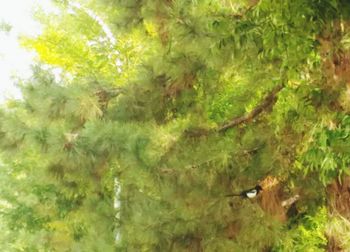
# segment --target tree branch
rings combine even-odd
[[[288,207],[297,201],[300,197],[297,193],[296,195],[295,195],[292,197],[286,200],[282,201],[281,206],[284,207]]]
[[[232,128],[239,125],[252,120],[260,114],[266,109],[276,102],[277,94],[283,89],[284,85],[279,85],[274,88],[263,100],[259,105],[250,112],[247,114],[234,118],[230,121],[221,126],[218,130],[219,132],[223,132],[230,128]]]
[[[95,94],[96,95],[98,96],[100,102],[106,102],[110,100],[112,98],[116,97],[122,93],[123,93],[123,89],[118,87],[114,88],[108,89],[104,89],[102,88],[96,91]]]
[[[244,17],[247,13],[253,9],[259,4],[260,0],[250,0],[247,8],[241,13],[238,13],[231,15],[236,18],[240,18]]]

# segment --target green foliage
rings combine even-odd
[[[341,176],[344,172],[347,173],[347,170],[350,164],[350,148],[349,144],[350,122],[350,117],[346,115],[340,119],[341,120],[336,127],[332,121],[328,122],[328,127],[320,125],[315,125],[314,129],[311,131],[311,135],[307,145],[304,146],[305,149],[300,152],[300,160],[297,164],[302,171],[306,173],[317,171],[320,177],[321,181],[325,184],[329,183],[331,179],[337,176]]]
[[[167,0],[102,0],[94,1],[56,1],[60,13],[50,15],[38,12],[37,16],[44,26],[43,33],[37,37],[20,39],[24,46],[35,51],[39,57],[39,63],[33,69],[32,79],[18,81],[24,99],[8,101],[1,109],[0,131],[3,166],[0,176],[5,185],[0,192],[1,225],[5,227],[6,242],[1,248],[5,251],[173,251],[321,251],[325,249],[327,216],[324,190],[327,183],[347,172],[349,165],[349,137],[348,94],[343,82],[331,88],[323,64],[328,60],[322,53],[319,37],[334,26],[338,18],[345,18],[344,8],[349,4],[342,1],[297,0],[293,1],[231,1],[207,0],[203,1]],[[293,218],[283,222],[257,200],[228,199],[223,195],[253,187],[268,176],[275,176],[283,188],[277,204],[299,192],[301,198],[298,206],[304,214],[293,226]],[[234,118],[246,118],[242,123],[223,131],[219,128]],[[347,34],[334,42],[334,48],[346,48]],[[51,73],[58,67],[62,72],[58,78]],[[269,95],[277,87],[284,87],[274,96]]]
[[[285,231],[285,235],[280,241],[280,245],[276,247],[273,251],[282,251],[311,252],[326,251],[327,240],[325,236],[326,227],[328,219],[327,212],[325,208],[321,208],[312,216],[307,215],[302,217],[295,225],[292,229]]]

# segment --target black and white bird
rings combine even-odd
[[[253,188],[246,190],[245,190],[240,193],[234,194],[229,194],[225,196],[228,197],[239,196],[243,198],[247,198],[251,199],[256,197],[263,189],[260,185],[258,185]]]

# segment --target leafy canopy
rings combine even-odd
[[[349,148],[349,112],[348,81],[333,60],[337,57],[340,66],[349,52],[347,48],[349,4],[344,1],[293,0],[275,1],[230,1],[141,0],[56,1],[60,13],[50,15],[39,13],[38,17],[44,26],[43,33],[37,37],[22,39],[23,45],[37,53],[39,60],[31,79],[19,81],[24,99],[8,101],[2,108],[0,125],[2,160],[1,179],[6,182],[0,193],[1,212],[6,230],[1,247],[5,251],[188,251],[307,251],[324,251],[327,241],[328,207],[324,190],[327,185],[347,172],[350,163]],[[266,189],[258,200],[248,201],[224,198],[225,194],[253,187],[273,176],[278,182],[278,190]],[[282,202],[299,193],[301,198],[288,209],[281,208]],[[52,73],[54,67],[63,70],[58,79]]]

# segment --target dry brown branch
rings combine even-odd
[[[263,100],[259,105],[250,112],[247,114],[232,119],[232,120],[225,124],[221,126],[218,130],[219,132],[223,132],[230,128],[232,128],[239,125],[252,120],[260,114],[266,109],[276,102],[277,94],[283,89],[284,85],[279,85],[274,88]]]
[[[290,198],[286,200],[282,201],[281,206],[284,207],[288,207],[297,201],[300,197],[297,193],[296,195],[295,195]]]

